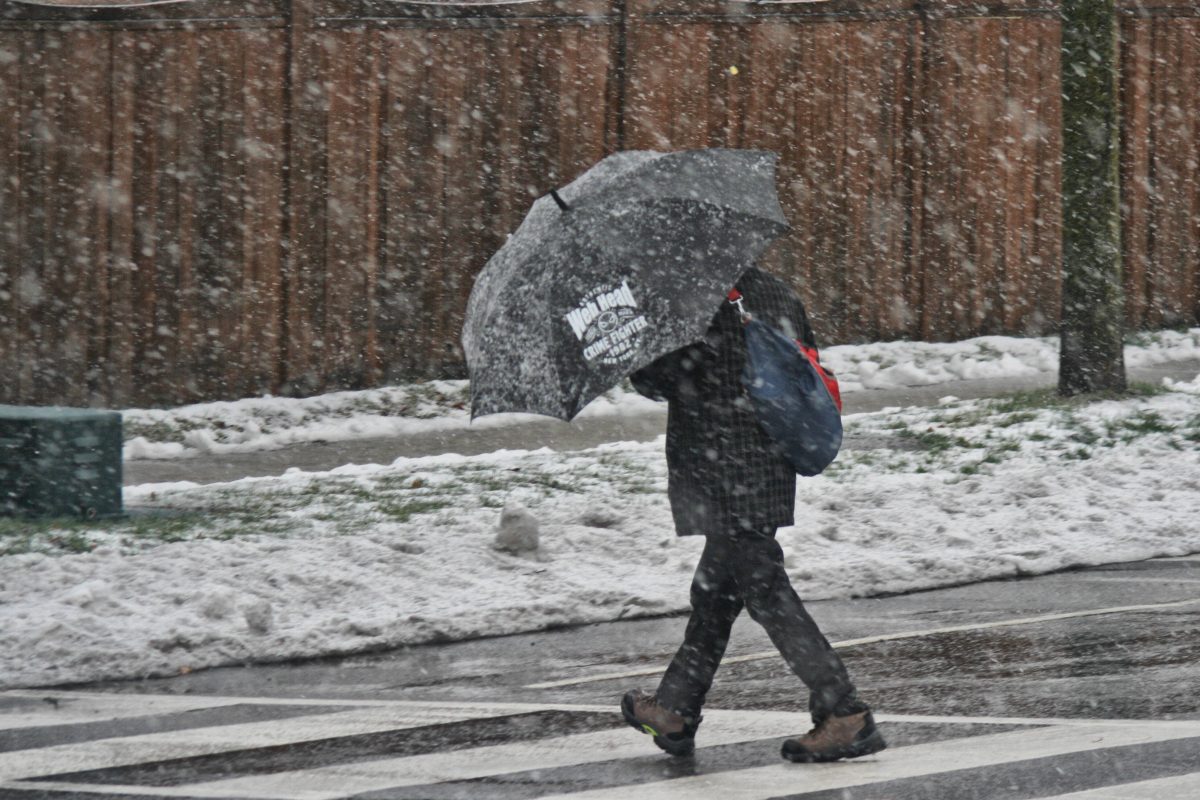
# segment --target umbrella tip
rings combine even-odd
[[[562,211],[565,212],[572,210],[570,206],[560,197],[556,190],[552,189],[551,188],[550,193],[551,196]]]

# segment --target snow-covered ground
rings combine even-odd
[[[182,458],[207,453],[250,452],[315,441],[342,441],[391,436],[438,429],[511,425],[526,419],[527,415],[505,414],[469,421],[467,381],[436,381],[427,383],[352,392],[340,392],[302,399],[269,397],[200,404],[171,409],[125,409],[126,459]],[[982,337],[954,343],[936,344],[907,341],[830,347],[822,351],[822,360],[838,374],[843,392],[931,385],[949,381],[1022,377],[1057,370],[1058,338]],[[1133,335],[1125,353],[1128,366],[1143,366],[1179,360],[1200,359],[1200,327],[1183,332],[1170,330]],[[628,413],[649,408],[653,404],[630,391],[616,389],[595,401],[582,412],[584,417]]]
[[[614,444],[576,453],[513,451],[470,457],[448,455],[204,486],[153,484],[126,489],[126,504],[139,512],[127,521],[60,528],[45,526],[0,538],[0,623],[0,687],[164,674],[224,664],[354,652],[412,643],[480,636],[684,610],[699,540],[673,536],[666,496],[662,441]],[[883,443],[885,447],[845,451],[824,475],[798,482],[797,526],[779,531],[790,573],[809,600],[900,591],[1084,565],[1200,552],[1200,381],[1199,377],[1138,399],[1084,404],[1057,402],[1050,394],[986,401],[946,401],[932,409],[894,409],[846,418],[854,440]],[[937,348],[909,345],[902,364],[920,375],[976,375],[971,370],[1035,368],[1037,357],[1002,339],[992,368],[971,363],[967,348],[991,347],[994,340],[976,340],[953,355],[924,361],[914,354]],[[508,554],[493,548],[500,511],[521,503],[542,523],[538,551]],[[847,381],[887,380],[889,365],[871,371],[855,349],[828,353]],[[1194,339],[1172,357],[1194,357]]]

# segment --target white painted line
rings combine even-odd
[[[0,753],[0,783],[26,778],[130,765],[154,761],[197,756],[361,734],[382,732],[434,724],[510,714],[507,709],[475,706],[467,713],[454,709],[426,708],[405,713],[394,707],[370,707],[350,711],[259,722],[225,725],[113,738]]]
[[[552,769],[608,760],[651,756],[659,752],[648,737],[627,727],[611,730],[452,751],[237,778],[178,787],[190,796],[213,798],[251,798],[255,800],[331,800],[360,793],[453,780],[466,780],[507,773]],[[782,739],[812,727],[807,714],[787,712],[734,712],[715,710],[706,713],[703,745],[710,746],[762,739]]]
[[[549,711],[616,713],[618,705],[556,703],[394,700],[341,698],[305,698],[205,695],[161,695],[67,690],[55,693],[65,707],[74,707],[75,703],[125,710],[123,716],[136,716],[145,712],[156,713],[225,707],[235,705],[338,707],[370,709],[394,709],[398,714],[394,719],[424,720],[423,724]],[[875,713],[875,718],[883,720],[940,724],[1051,725],[1151,725],[1195,727],[1200,732],[1200,720],[1156,720],[1044,717],[987,717]],[[730,719],[743,715],[756,717],[779,714],[789,717],[796,713],[758,710],[705,709],[706,716],[717,714]],[[0,697],[9,696],[43,697],[47,692],[34,690],[10,690],[0,693]]]
[[[1096,573],[1082,573],[1077,576],[1072,576],[1070,582],[1074,584],[1085,583],[1106,584],[1125,583],[1134,583],[1143,584],[1147,583],[1162,584],[1200,584],[1200,579],[1194,578],[1174,578],[1157,576],[1135,577],[1137,576],[1103,577]]]
[[[207,708],[241,704],[328,707],[343,707],[451,710],[469,714],[476,709],[494,710],[499,709],[512,713],[552,710],[583,711],[612,711],[612,705],[598,706],[545,703],[482,703],[467,701],[436,701],[390,700],[351,698],[309,698],[203,695],[189,695],[185,698],[172,695],[152,695],[64,690],[51,693],[55,698],[72,700],[79,698],[94,699],[98,701],[112,701],[113,706],[133,704],[135,706],[146,698],[179,699],[180,707],[166,710],[186,710],[184,701],[195,708]],[[39,698],[49,695],[45,690],[8,690],[0,693],[0,697],[11,696]]]
[[[328,800],[360,792],[548,768],[657,754],[648,738],[622,726],[613,730],[526,742],[237,778],[173,787],[157,787],[38,782],[39,788],[156,797],[256,798],[260,800]],[[17,778],[124,765],[352,734],[541,710],[600,711],[616,714],[615,706],[453,703],[422,701],[388,701],[353,711],[261,723],[239,724],[150,736],[129,737],[0,754],[0,770],[5,766],[4,756],[21,763],[20,774],[1,773],[0,790]],[[909,722],[1031,726],[1022,736],[1053,729],[1055,738],[1077,742],[1099,741],[1095,746],[1110,746],[1115,735],[1119,741],[1151,741],[1200,736],[1200,720],[1145,721],[999,717],[968,717],[878,714],[880,723]],[[701,747],[764,739],[781,739],[809,728],[808,714],[794,712],[707,710]],[[996,737],[984,736],[964,739],[954,747],[991,749]],[[191,698],[206,708],[214,698]],[[142,700],[144,696],[116,695],[127,700]],[[936,744],[941,757],[950,743]],[[1039,745],[1034,747],[1038,755],[1047,754]],[[237,698],[243,702],[255,702],[258,698]]]
[[[85,793],[101,795],[108,794],[127,796],[142,796],[160,798],[192,796],[175,787],[87,784],[45,781],[39,781],[35,783],[0,783],[0,793],[7,789],[12,790],[24,789],[25,792],[13,794],[9,800],[18,800],[29,795],[24,793],[33,790],[48,792],[52,791]]]
[[[1164,603],[1102,608],[980,623],[974,623],[872,636],[831,643],[834,648],[842,648],[882,642],[925,637],[938,634],[972,631],[1027,625],[1094,616],[1156,610],[1200,604],[1200,597],[1186,600]],[[603,674],[525,685],[525,689],[549,689],[588,683],[659,675],[665,670],[665,666],[655,668]],[[727,658],[722,661],[723,665],[748,662],[778,657],[778,652],[774,650]]]
[[[322,699],[277,697],[202,695],[182,696],[83,691],[62,691],[54,694],[66,708],[110,707],[114,712],[124,708],[123,716],[226,707],[236,705],[338,707],[370,709],[393,709],[397,714],[395,720],[420,721],[424,724],[549,711],[617,713],[617,705],[613,703],[603,705],[559,703],[392,700],[341,698]],[[1167,726],[1195,728],[1200,736],[1200,720],[1156,720],[1044,717],[988,717],[875,713],[878,720],[940,724],[1047,725],[1089,725],[1101,723],[1108,725]],[[789,718],[796,712],[779,712],[759,710],[705,709],[706,717],[716,714],[729,720],[742,716],[782,715]],[[47,693],[34,690],[11,690],[0,693],[0,697],[19,696],[42,697]]]
[[[1099,749],[1157,742],[1188,735],[1155,727],[1094,725],[1066,729],[1057,727],[1039,728],[890,749],[870,758],[830,764],[795,765],[786,763],[641,784],[636,787],[637,800],[692,800],[716,796],[724,800],[764,800],[771,797],[832,790]],[[629,800],[631,787],[624,786],[543,797],[539,800]]]
[[[1172,798],[1193,798],[1200,797],[1200,771],[1186,775],[1128,783],[1048,797],[1042,800],[1162,800]]]
[[[213,798],[251,798],[255,800],[330,800],[360,793],[453,780],[467,780],[508,773],[559,768],[607,760],[642,757],[657,753],[648,738],[624,728],[541,740],[330,766],[178,786],[178,791],[187,796]],[[792,712],[707,710],[701,748],[762,739],[772,740],[769,747],[774,749],[782,739],[810,728],[808,714]],[[1137,722],[1124,720],[1106,723],[1084,720],[1070,720],[1054,728],[1058,737],[1088,740],[1098,729],[1122,731],[1126,737],[1164,739],[1200,736],[1200,721]],[[1055,720],[1044,720],[878,715],[881,723],[905,721],[1044,725]],[[985,741],[990,737],[973,737]]]
[[[0,712],[0,730],[7,730],[119,720],[147,716],[178,713],[250,703],[254,701],[246,698],[201,697],[170,695],[141,695],[109,693],[99,694],[48,691],[0,692],[0,697],[27,697],[38,702],[36,706]]]
[[[991,717],[917,715],[874,713],[877,722],[900,722],[953,725],[1017,725],[1042,727],[1055,726],[1062,728],[1083,728],[1101,725],[1108,727],[1160,728],[1169,731],[1175,731],[1184,737],[1200,737],[1200,720],[1156,720],[1122,719],[1055,718]],[[756,712],[730,712],[735,713],[760,713]]]

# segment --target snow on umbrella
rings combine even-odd
[[[567,186],[535,201],[523,223],[480,272],[469,301],[462,339],[471,380],[472,417],[501,412],[530,412],[570,420],[587,404],[630,373],[666,353],[701,339],[729,289],[775,238],[788,229],[775,189],[776,154],[767,151],[711,149],[669,153],[630,151],[610,155]]]

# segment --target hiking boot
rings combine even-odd
[[[694,736],[701,718],[688,718],[668,710],[659,705],[655,695],[639,690],[634,690],[625,694],[620,705],[625,719],[634,728],[653,737],[654,743],[661,749],[674,756],[688,756],[694,751]]]
[[[863,711],[843,716],[828,716],[803,736],[786,740],[783,744],[781,754],[787,760],[802,763],[827,762],[847,758],[853,758],[878,752],[886,748],[886,743],[876,727],[871,711]]]

